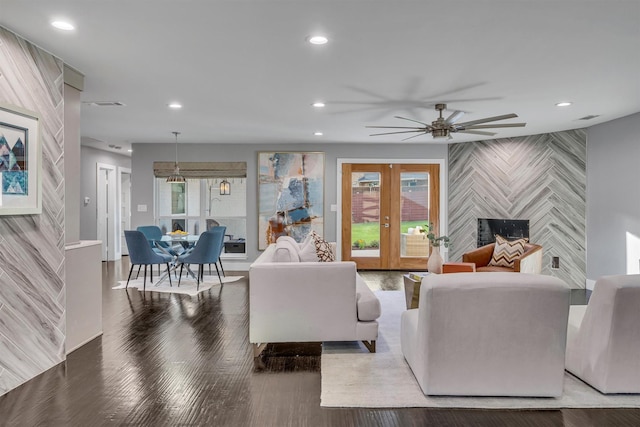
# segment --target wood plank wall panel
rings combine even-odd
[[[0,102],[21,107],[39,113],[42,150],[42,215],[0,216],[0,251],[2,258],[0,265],[0,396],[64,360],[65,326],[64,223],[63,82],[63,62],[0,26]]]
[[[530,240],[543,246],[543,273],[561,278],[575,288],[585,288],[586,267],[586,133],[583,129],[523,137],[454,144],[449,145],[449,234],[454,245],[449,254],[449,260],[460,261],[463,253],[476,247],[477,229],[477,218],[530,219]],[[560,269],[550,269],[552,256],[560,256]]]

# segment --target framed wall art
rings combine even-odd
[[[271,243],[275,242],[279,236],[286,235],[293,237],[296,241],[301,242],[311,230],[315,230],[318,234],[323,235],[324,216],[324,152],[259,152],[258,157],[258,234],[259,240],[258,249],[263,250]]]
[[[0,104],[0,215],[13,215],[40,214],[42,210],[41,177],[41,150],[39,124],[39,116],[34,112],[28,111],[18,107]]]

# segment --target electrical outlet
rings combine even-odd
[[[558,256],[554,256],[553,258],[552,256],[552,260],[551,267],[553,269],[559,269],[559,258]]]

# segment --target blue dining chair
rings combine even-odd
[[[222,272],[222,276],[225,276],[225,274],[220,256],[222,254],[224,247],[224,239],[226,231],[226,226],[214,226],[209,229],[209,231],[213,231],[215,230],[217,234],[221,231],[223,237],[220,241],[218,255],[218,262],[220,266],[220,268]],[[211,276],[211,263],[209,266],[209,273]]]
[[[177,260],[180,265],[180,272],[178,286],[180,285],[184,265],[198,264],[197,283],[197,289],[199,290],[200,281],[203,280],[204,269],[204,265],[209,264],[215,264],[220,284],[222,284],[222,282],[217,264],[219,257],[219,248],[220,242],[224,237],[224,232],[221,230],[212,230],[201,234],[193,250],[187,254],[180,255]]]
[[[170,263],[174,258],[168,254],[159,254],[153,251],[146,237],[141,231],[133,230],[124,230],[125,238],[128,248],[131,266],[127,281],[126,288],[128,286],[133,269],[135,265],[141,266],[144,265],[144,273],[143,290],[146,290],[146,286],[147,266],[157,264],[167,264],[167,272],[171,287]],[[150,282],[153,283],[153,270],[151,267]]]

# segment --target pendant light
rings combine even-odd
[[[174,172],[167,179],[166,183],[185,183],[185,178],[180,173],[178,162],[178,136],[180,132],[175,131],[171,133],[175,135],[175,163]]]
[[[220,195],[230,195],[230,182],[225,179],[222,180],[220,184]]]

